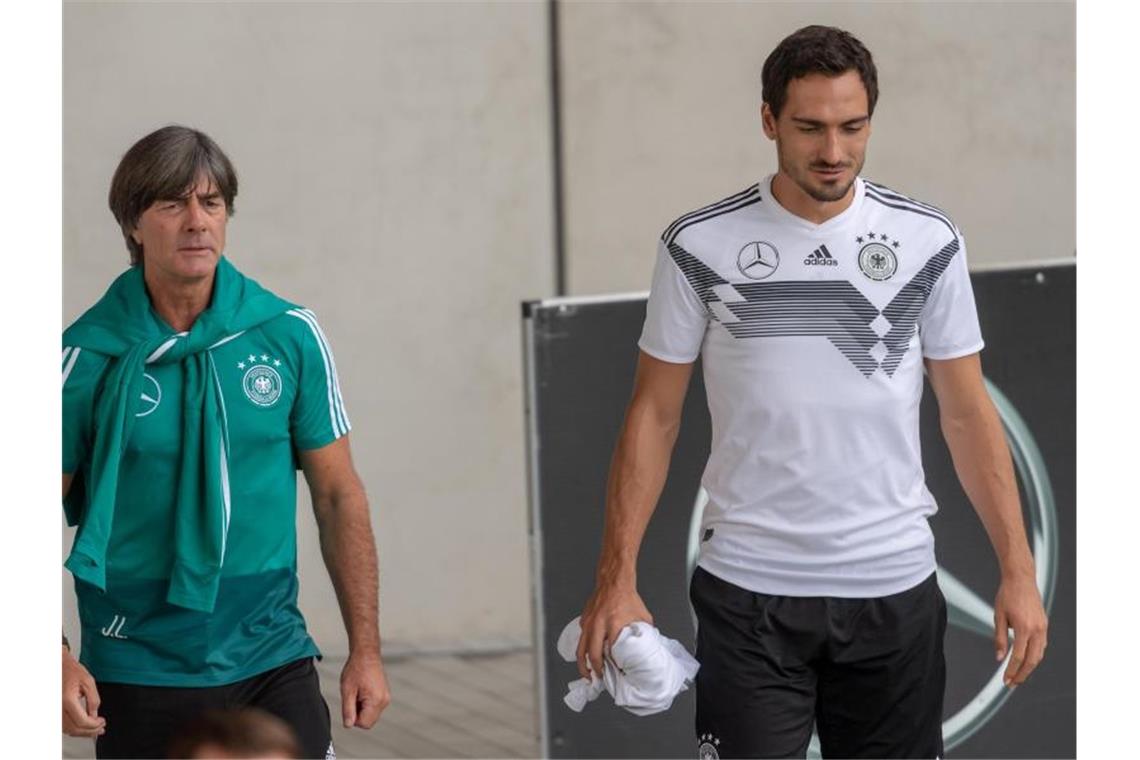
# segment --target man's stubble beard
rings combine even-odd
[[[861,172],[865,161],[865,157],[860,157],[850,182],[841,188],[819,188],[812,186],[807,174],[810,170],[810,165],[802,176],[798,170],[794,171],[790,170],[793,165],[786,160],[781,146],[777,140],[777,149],[779,166],[782,171],[789,176],[802,191],[817,202],[835,202],[845,197],[853,185],[855,180]]]
[[[841,188],[828,188],[818,189],[808,186],[800,185],[801,189],[812,198],[819,202],[833,202],[838,201],[845,197],[852,186],[854,182],[854,176],[849,183]]]

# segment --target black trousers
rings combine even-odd
[[[214,709],[260,708],[284,720],[296,732],[305,758],[325,758],[331,743],[330,713],[319,689],[319,677],[312,658],[303,658],[242,681],[218,687],[192,688],[148,686],[98,682],[97,686],[101,701],[99,713],[106,718],[106,732],[96,739],[96,757],[101,758],[165,758],[171,741],[183,727],[205,710]]]
[[[690,596],[698,618],[697,658],[701,666],[696,679],[698,752],[700,757],[805,757],[814,722],[824,758],[935,758],[943,755],[941,728],[945,674],[943,647],[947,609],[934,574],[910,590],[884,597],[863,599],[775,596],[751,592],[725,581],[698,567],[691,582]]]

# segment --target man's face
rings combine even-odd
[[[866,146],[870,135],[867,94],[859,74],[853,70],[836,77],[814,74],[792,80],[788,85],[786,102],[777,120],[766,103],[761,109],[765,134],[776,141],[779,167],[806,195],[818,202],[833,202],[844,198],[864,164]]]
[[[132,234],[133,239],[143,246],[143,259],[148,275],[181,282],[198,280],[211,276],[224,249],[226,224],[228,217],[225,202],[213,182],[207,176],[200,176],[193,189],[183,197],[157,200],[143,212]]]

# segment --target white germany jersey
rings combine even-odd
[[[689,363],[701,355],[712,426],[711,451],[702,482],[710,498],[703,518],[700,566],[727,581],[760,593],[801,596],[875,597],[900,592],[917,584],[935,570],[934,541],[927,519],[938,509],[926,486],[920,453],[919,408],[923,384],[923,357],[946,360],[980,351],[982,344],[961,231],[939,210],[858,178],[853,201],[843,213],[817,225],[786,211],[771,197],[771,175],[755,186],[675,220],[662,235],[640,346],[649,355],[668,362]]]

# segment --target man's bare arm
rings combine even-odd
[[[352,464],[348,435],[324,447],[300,453],[301,464],[312,495],[312,501],[319,532],[322,556],[334,587],[348,637],[350,654],[341,676],[342,716],[345,725],[370,728],[390,701],[388,686],[383,672],[378,624],[378,567],[367,498],[363,485]]]
[[[583,677],[588,677],[587,661],[596,673],[601,674],[604,649],[612,644],[623,627],[637,620],[653,621],[636,590],[636,565],[641,542],[666,479],[672,451],[679,431],[683,404],[693,365],[664,362],[640,352],[633,393],[612,459],[607,486],[603,545],[597,569],[596,587],[582,614],[582,633],[577,654],[579,671]]]
[[[1014,630],[1013,654],[1005,674],[1006,685],[1022,684],[1042,659],[1047,642],[1047,621],[1036,584],[1035,564],[1029,548],[1010,454],[997,412],[985,388],[978,354],[948,360],[926,360],[927,372],[939,403],[941,428],[949,448],[959,480],[983,524],[996,553],[1001,571],[1001,582],[995,602],[995,652],[998,660],[1004,658],[1008,645],[1007,628]]]

